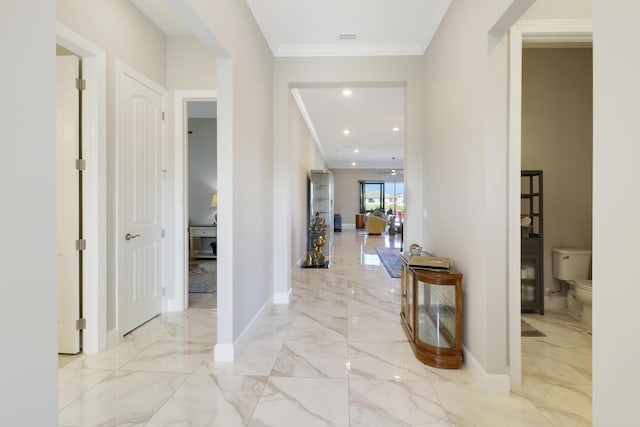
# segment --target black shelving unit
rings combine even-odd
[[[522,225],[521,254],[521,312],[536,312],[544,315],[543,241],[543,172],[539,170],[522,170],[521,175],[521,218],[531,218],[531,225]]]

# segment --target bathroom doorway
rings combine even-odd
[[[511,30],[510,45],[510,101],[511,108],[509,146],[509,254],[509,299],[510,373],[512,386],[521,384],[526,377],[531,375],[531,359],[522,345],[531,338],[521,338],[521,263],[520,251],[521,247],[520,200],[520,173],[523,168],[534,169],[550,169],[554,166],[535,167],[523,163],[524,151],[531,149],[520,144],[525,131],[524,114],[520,109],[524,102],[522,98],[524,85],[523,64],[524,49],[535,49],[586,48],[592,38],[591,22],[587,20],[578,20],[574,22],[549,23],[545,21],[540,23],[534,22],[519,23]],[[556,301],[550,301],[547,297],[544,316],[538,317],[551,323]],[[545,271],[551,272],[550,251],[545,251]],[[545,200],[545,229],[549,224],[549,201]],[[545,170],[545,195],[551,184],[554,173],[548,178]],[[534,45],[528,42],[540,39],[540,35],[545,35],[545,42]],[[590,359],[590,337],[586,331],[579,338],[587,337],[584,341],[588,341]],[[551,284],[545,278],[543,287],[552,290]],[[565,87],[555,92],[557,96],[563,95]],[[562,134],[562,129],[555,129]],[[589,112],[589,125],[591,120]]]

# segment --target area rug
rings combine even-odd
[[[521,320],[521,336],[524,337],[546,337],[546,335],[529,324],[523,320]]]
[[[214,260],[201,260],[189,263],[189,293],[204,293],[215,294],[217,291],[217,262]]]
[[[391,278],[401,278],[401,261],[399,257],[400,253],[400,248],[376,247],[376,251],[383,265],[387,271]]]

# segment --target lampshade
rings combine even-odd
[[[218,199],[217,194],[214,194],[212,198],[211,205],[211,207],[217,207],[218,201]]]

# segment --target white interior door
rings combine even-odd
[[[119,269],[120,333],[125,334],[162,312],[162,150],[163,146],[162,117],[163,94],[124,71],[119,77],[118,172],[118,204],[119,220],[117,229]]]
[[[57,134],[56,142],[57,164],[56,188],[57,206],[57,225],[58,319],[58,352],[73,354],[80,352],[80,332],[76,327],[76,322],[80,317],[80,253],[76,249],[76,240],[79,235],[79,217],[80,213],[79,198],[79,173],[74,163],[79,156],[79,97],[76,85],[79,69],[79,59],[75,56],[57,56],[57,101],[56,112]]]

